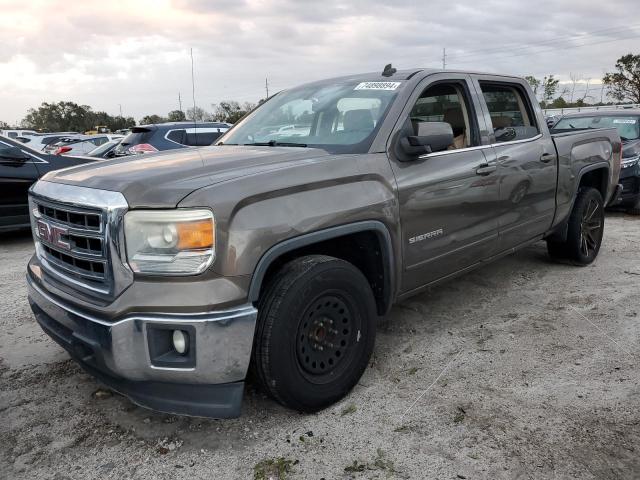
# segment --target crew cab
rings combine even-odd
[[[567,264],[588,265],[597,257],[603,237],[605,205],[619,194],[621,142],[616,128],[550,134],[534,94],[524,79],[502,75],[420,69],[398,71],[389,65],[383,71],[320,81],[277,93],[224,134],[214,146],[106,161],[48,174],[31,189],[30,206],[36,251],[27,268],[30,305],[40,326],[92,375],[140,405],[167,412],[212,417],[239,416],[245,379],[250,367],[263,390],[287,407],[307,413],[319,410],[345,397],[366,369],[374,347],[376,322],[395,302],[543,239],[551,255]]]

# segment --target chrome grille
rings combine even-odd
[[[109,252],[106,235],[106,216],[102,210],[68,205],[37,197],[31,197],[33,226],[38,255],[49,272],[74,285],[105,294],[111,291],[111,277],[109,265]]]

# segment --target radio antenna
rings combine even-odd
[[[190,48],[191,66],[192,91],[193,109],[193,116],[194,128],[195,142],[196,146],[198,144],[197,139],[197,113],[195,95],[195,90],[194,69],[194,65],[193,48]]]

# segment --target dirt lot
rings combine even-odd
[[[609,216],[604,246],[596,263],[584,269],[549,262],[543,242],[396,306],[380,327],[374,359],[359,385],[343,402],[313,416],[290,412],[248,387],[241,419],[219,421],[154,414],[102,389],[38,329],[28,308],[23,276],[32,247],[28,233],[0,236],[0,478],[86,478],[206,479],[267,478],[273,471],[287,471],[286,478],[437,478],[441,479],[552,478],[610,479],[640,477],[640,294],[640,219],[616,214]]]

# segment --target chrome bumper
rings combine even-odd
[[[37,319],[46,332],[65,347],[75,357],[81,360],[91,355],[95,367],[110,375],[132,381],[146,381],[191,384],[216,384],[244,381],[249,364],[257,315],[257,311],[252,305],[235,309],[197,314],[154,314],[130,315],[113,322],[105,321],[83,312],[58,300],[45,291],[27,274],[28,293],[30,302]],[[155,365],[150,356],[149,330],[157,326],[165,328],[188,329],[194,334],[195,361],[189,367]]]

